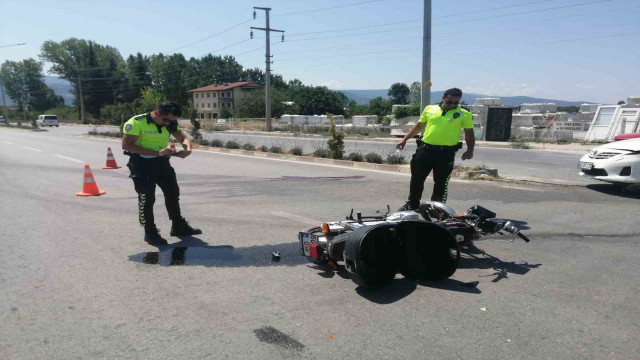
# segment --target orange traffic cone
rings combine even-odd
[[[118,169],[120,168],[117,164],[110,147],[108,147],[107,158],[106,165],[101,169]]]
[[[80,196],[97,196],[105,194],[107,192],[99,190],[99,189],[93,177],[92,173],[88,164],[85,164],[85,169],[83,187],[82,192],[79,192],[75,195]]]
[[[172,140],[170,143],[170,149],[172,152],[172,154],[175,154],[177,151],[175,145],[175,144]]]

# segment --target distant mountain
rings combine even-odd
[[[462,101],[464,101],[468,104],[474,104],[477,97],[478,98],[502,98],[502,105],[513,106],[519,106],[524,103],[555,103],[559,106],[579,106],[582,104],[592,102],[580,101],[569,101],[550,99],[546,99],[523,96],[514,96],[510,97],[506,96],[489,95],[470,93],[463,93]],[[366,104],[372,99],[376,97],[381,97],[387,99],[388,89],[376,89],[374,90],[336,90],[345,94],[346,96],[360,104]],[[437,103],[442,97],[445,91],[433,91],[431,94],[431,99],[430,103]]]
[[[72,88],[71,83],[66,80],[62,79],[52,76],[45,76],[44,80],[46,85],[52,89],[58,95],[62,96],[65,101],[65,105],[69,106],[72,105],[75,98],[71,92]],[[8,106],[12,106],[16,104],[11,99],[7,94],[5,90],[4,92],[5,100]]]
[[[52,89],[53,89],[56,94],[62,96],[65,101],[65,105],[71,106],[75,98],[73,94],[71,93],[72,87],[71,83],[69,81],[53,76],[45,76],[44,80],[46,85]]]

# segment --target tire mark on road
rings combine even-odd
[[[4,143],[10,145],[14,145],[14,143],[7,141],[1,141]]]

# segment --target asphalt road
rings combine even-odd
[[[518,185],[477,181],[451,181],[449,205],[461,211],[477,203],[493,210],[501,217],[520,220],[532,243],[510,242],[510,237],[496,237],[477,243],[478,249],[465,254],[454,277],[441,283],[416,283],[398,276],[391,285],[375,293],[357,287],[349,279],[308,262],[298,254],[296,232],[346,215],[352,207],[369,214],[388,205],[398,207],[407,195],[407,175],[254,158],[228,154],[197,152],[187,159],[172,159],[181,186],[183,214],[205,234],[186,240],[168,237],[169,224],[160,194],[155,208],[158,225],[172,245],[158,249],[145,244],[137,220],[137,200],[126,168],[103,171],[107,146],[111,146],[121,167],[125,162],[116,142],[61,135],[54,130],[39,133],[0,129],[0,243],[0,359],[130,359],[209,358],[265,359],[278,358],[339,359],[637,359],[640,349],[636,334],[640,333],[640,252],[640,230],[637,195],[615,193],[610,185],[568,186]],[[91,165],[96,182],[106,195],[99,197],[75,197],[81,188],[84,161]],[[272,251],[282,252],[281,262],[271,262]],[[463,286],[470,281],[480,281],[476,288]]]
[[[463,151],[459,151],[456,157],[456,165],[475,167],[483,165],[489,167],[498,169],[501,176],[511,178],[571,185],[577,185],[598,184],[598,181],[580,177],[577,167],[578,161],[585,154],[573,152],[557,152],[531,149],[525,150],[482,147],[478,147],[472,160],[462,161],[461,157]],[[294,147],[302,147],[305,153],[310,153],[319,148],[326,147],[326,139],[319,138],[280,136],[268,136],[249,134],[221,132],[211,132],[203,134],[207,140],[218,139],[226,142],[232,140],[241,144],[250,143],[257,147],[264,145],[268,147],[279,146],[285,149],[290,149]],[[363,154],[374,152],[384,157],[396,153],[395,142],[381,141],[352,140],[348,139],[345,142],[345,153],[358,152]],[[87,132],[86,127],[74,127],[70,126],[54,130],[59,133],[70,134],[81,134]],[[401,153],[408,161],[415,152],[416,147],[415,142],[410,141]],[[115,127],[101,127],[105,131],[109,129],[117,131]]]

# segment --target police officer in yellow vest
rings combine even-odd
[[[453,88],[445,91],[441,103],[427,106],[421,115],[419,121],[405,136],[401,141],[396,144],[397,149],[403,149],[407,140],[424,130],[424,135],[418,143],[418,148],[413,156],[410,164],[411,168],[411,178],[408,202],[398,210],[414,210],[418,208],[421,199],[425,181],[430,172],[433,171],[434,187],[431,200],[445,203],[447,199],[449,178],[454,166],[455,153],[463,146],[459,141],[461,128],[464,128],[465,139],[467,146],[467,151],[463,153],[462,160],[472,159],[475,143],[472,114],[458,105],[463,94],[460,89]]]
[[[185,158],[191,154],[191,142],[179,128],[177,120],[181,113],[179,105],[174,102],[165,102],[156,110],[133,117],[124,124],[123,131],[122,147],[126,154],[130,156],[128,164],[138,197],[139,219],[140,225],[144,227],[145,241],[152,245],[164,245],[168,242],[161,237],[154,221],[153,206],[155,202],[155,194],[156,184],[160,187],[164,194],[167,211],[172,222],[170,236],[180,236],[201,234],[202,230],[191,227],[187,221],[182,217],[179,204],[179,190],[175,172],[171,165],[169,160],[173,152],[168,148],[169,134],[173,135],[178,142],[183,145],[184,150],[172,155],[181,158]]]

